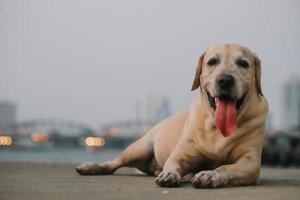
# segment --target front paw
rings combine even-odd
[[[164,170],[157,176],[155,180],[156,184],[162,187],[178,187],[180,185],[181,181],[182,178],[180,174],[175,170],[170,171]]]
[[[194,176],[191,181],[193,186],[197,188],[215,188],[227,185],[228,184],[228,180],[227,176],[219,172],[213,171],[201,171]]]
[[[76,166],[76,171],[81,175],[100,175],[101,173],[101,171],[103,171],[100,165],[95,163],[88,162],[80,164],[77,168]]]

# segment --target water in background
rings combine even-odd
[[[9,149],[0,151],[0,162],[34,162],[69,163],[79,163],[88,161],[97,162],[102,162],[110,160],[114,158],[119,155],[122,150],[120,149],[111,149],[94,151],[90,151],[83,149],[76,148],[74,149],[54,149],[42,151],[24,150],[13,150]]]

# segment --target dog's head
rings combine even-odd
[[[225,126],[236,126],[236,123],[228,124],[224,124],[218,125],[216,121],[221,120],[225,121],[236,120],[231,118],[226,119],[226,116],[236,115],[243,103],[247,94],[250,93],[259,95],[263,95],[262,93],[260,81],[261,71],[260,61],[256,55],[247,48],[239,45],[218,45],[209,49],[204,53],[200,57],[197,67],[192,90],[194,90],[200,87],[202,92],[206,94],[210,106],[215,113],[216,117],[215,116],[216,126],[223,132],[232,132],[236,127],[230,128]],[[231,130],[224,130],[229,129]]]

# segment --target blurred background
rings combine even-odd
[[[266,130],[266,137],[263,155],[263,163],[268,165],[299,166],[300,162],[300,14],[300,2],[296,0],[269,1],[265,0],[226,0],[198,0],[184,1],[168,0],[164,1],[118,0],[26,0],[0,0],[0,162],[23,161],[37,162],[74,163],[85,161],[101,162],[115,157],[131,142],[145,133],[156,123],[172,114],[188,109],[195,94],[190,91],[195,68],[199,55],[211,45],[219,43],[235,43],[247,46],[259,56],[262,61],[262,81],[263,91],[269,102],[270,110]]]

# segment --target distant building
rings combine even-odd
[[[19,122],[16,125],[16,126],[18,130],[18,134],[23,135],[30,135],[33,133],[42,133],[48,135],[53,135],[61,137],[79,137],[84,135],[88,135],[89,136],[94,134],[94,132],[91,128],[84,124],[76,122],[54,119],[40,119],[36,120],[31,120]]]
[[[137,117],[138,121],[145,122],[145,123],[150,122],[157,122],[168,117],[171,113],[170,106],[170,102],[168,98],[162,96],[156,95],[147,95],[140,98],[139,98],[137,106]]]
[[[269,113],[267,117],[265,131],[266,129],[266,133],[269,134],[272,132],[274,128],[273,127],[273,115],[271,111],[269,111]]]
[[[11,102],[5,101],[0,101],[0,129],[6,129],[14,124],[15,124],[16,120],[16,109],[17,109],[15,104]]]
[[[113,138],[115,137],[126,138],[134,138],[139,136],[142,134],[143,134],[149,130],[154,124],[149,122],[150,123],[145,124],[139,121],[133,120],[127,120],[123,121],[119,121],[113,122],[106,124],[102,125],[101,135]]]
[[[283,111],[282,116],[283,126],[284,130],[288,131],[292,131],[298,129],[300,129],[300,80],[296,78],[293,78],[289,80],[284,84],[283,93]]]
[[[155,124],[163,119],[167,118],[171,114],[170,107],[170,103],[168,99],[164,97],[157,95],[146,95],[138,99],[136,110],[137,114],[137,120],[129,120],[112,122],[107,124],[102,125],[101,132],[103,136],[110,138],[134,138],[139,137],[144,134],[148,132]]]

